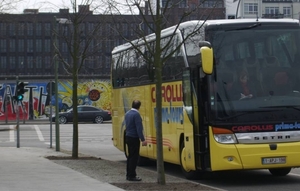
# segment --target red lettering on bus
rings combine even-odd
[[[151,98],[153,103],[157,102],[156,101],[155,96],[155,87],[152,87],[151,90]]]
[[[258,131],[269,131],[274,129],[274,126],[272,125],[247,125],[245,126],[234,126],[232,127],[232,131],[237,132],[243,132]]]
[[[162,100],[165,102],[172,102],[170,101],[177,102],[182,101],[182,86],[181,84],[177,84],[175,85],[170,85],[162,86]],[[151,92],[151,96],[152,102],[156,102],[156,98],[155,87],[152,87]]]

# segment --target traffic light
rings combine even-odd
[[[16,101],[22,101],[24,97],[24,93],[28,91],[29,90],[25,89],[25,86],[29,85],[28,84],[28,82],[18,82],[17,84],[15,96],[14,97]]]

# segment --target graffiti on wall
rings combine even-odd
[[[55,113],[55,109],[56,97],[58,98],[58,107],[59,111],[65,111],[72,108],[73,104],[72,97],[73,93],[72,82],[67,80],[63,80],[58,82],[58,96],[55,95],[55,82],[48,83],[50,82],[30,82],[26,87],[27,91],[24,95],[23,101],[18,103],[14,101],[13,96],[15,95],[16,87],[16,83],[10,83],[0,84],[0,121],[8,119],[9,120],[15,120],[17,116],[16,114],[17,108],[19,111],[19,119],[28,119],[45,118],[49,117],[52,106],[52,112]],[[86,81],[79,82],[77,90],[78,99],[77,101],[78,105],[90,105],[107,110],[111,110],[111,84],[109,81],[97,80],[84,80]]]

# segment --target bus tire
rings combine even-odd
[[[291,169],[292,168],[276,168],[272,169],[269,169],[269,172],[274,176],[285,176],[290,173]]]
[[[198,175],[197,171],[191,170],[186,167],[185,163],[184,163],[181,161],[185,161],[185,148],[183,140],[180,145],[180,163],[181,169],[184,175],[187,179],[192,180],[197,179],[197,173]]]

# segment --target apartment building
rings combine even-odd
[[[226,17],[229,18],[275,18],[273,19],[280,18],[288,18],[299,19],[300,9],[300,0],[234,0],[232,1],[226,1]]]

